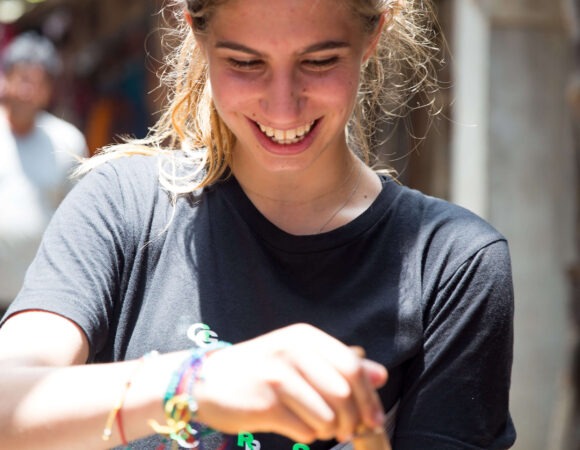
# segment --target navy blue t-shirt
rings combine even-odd
[[[486,222],[462,208],[399,185],[389,177],[382,176],[383,189],[371,206],[355,220],[330,232],[308,236],[293,236],[272,225],[251,203],[233,176],[198,193],[180,197],[174,205],[158,183],[158,157],[133,156],[108,162],[86,176],[67,197],[52,220],[22,290],[7,314],[31,308],[56,312],[74,321],[86,333],[90,346],[90,363],[136,359],[152,350],[166,352],[204,345],[216,339],[237,343],[293,323],[311,323],[349,345],[363,346],[368,357],[387,366],[390,380],[379,392],[386,411],[398,404],[393,442],[393,450],[442,449],[506,449],[514,442],[515,432],[508,410],[512,350],[513,294],[507,241]],[[272,434],[255,434],[253,447],[267,450],[307,448]],[[134,443],[132,448],[156,448],[160,438],[154,437]],[[330,449],[338,445],[333,441],[311,443],[311,450]],[[231,436],[231,450],[250,446]],[[244,367],[232,367],[232,376]]]

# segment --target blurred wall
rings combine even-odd
[[[552,0],[524,0],[498,1],[456,0],[453,44],[456,97],[452,143],[452,199],[484,216],[508,237],[512,254],[516,300],[515,343],[511,406],[519,436],[515,448],[524,450],[569,449],[571,402],[570,366],[571,344],[570,296],[567,270],[575,258],[574,227],[577,207],[575,161],[570,118],[565,99],[565,88],[570,72],[571,50],[562,23],[559,3]]]

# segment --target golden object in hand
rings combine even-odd
[[[365,427],[361,427],[357,432],[352,441],[354,450],[391,450],[392,448],[384,430],[381,426],[375,429],[369,429]]]
[[[390,443],[385,431],[381,426],[374,429],[370,429],[362,425],[358,427],[356,435],[352,439],[354,450],[392,450]],[[351,350],[358,356],[361,358],[365,358],[365,352],[363,348],[359,346],[351,346]]]

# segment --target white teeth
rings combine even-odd
[[[295,129],[285,130],[280,130],[269,127],[258,123],[260,130],[273,141],[279,144],[291,144],[296,143],[301,141],[304,137],[311,129],[314,123],[314,120],[308,124],[299,127]]]

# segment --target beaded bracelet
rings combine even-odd
[[[201,438],[215,432],[210,429],[205,429],[194,421],[197,414],[198,405],[192,393],[194,383],[200,380],[200,371],[205,357],[212,352],[231,345],[222,341],[218,341],[208,346],[201,348],[194,348],[171,377],[163,401],[166,423],[162,425],[152,419],[148,422],[156,433],[168,436],[173,441],[183,448],[193,448],[198,446]]]

